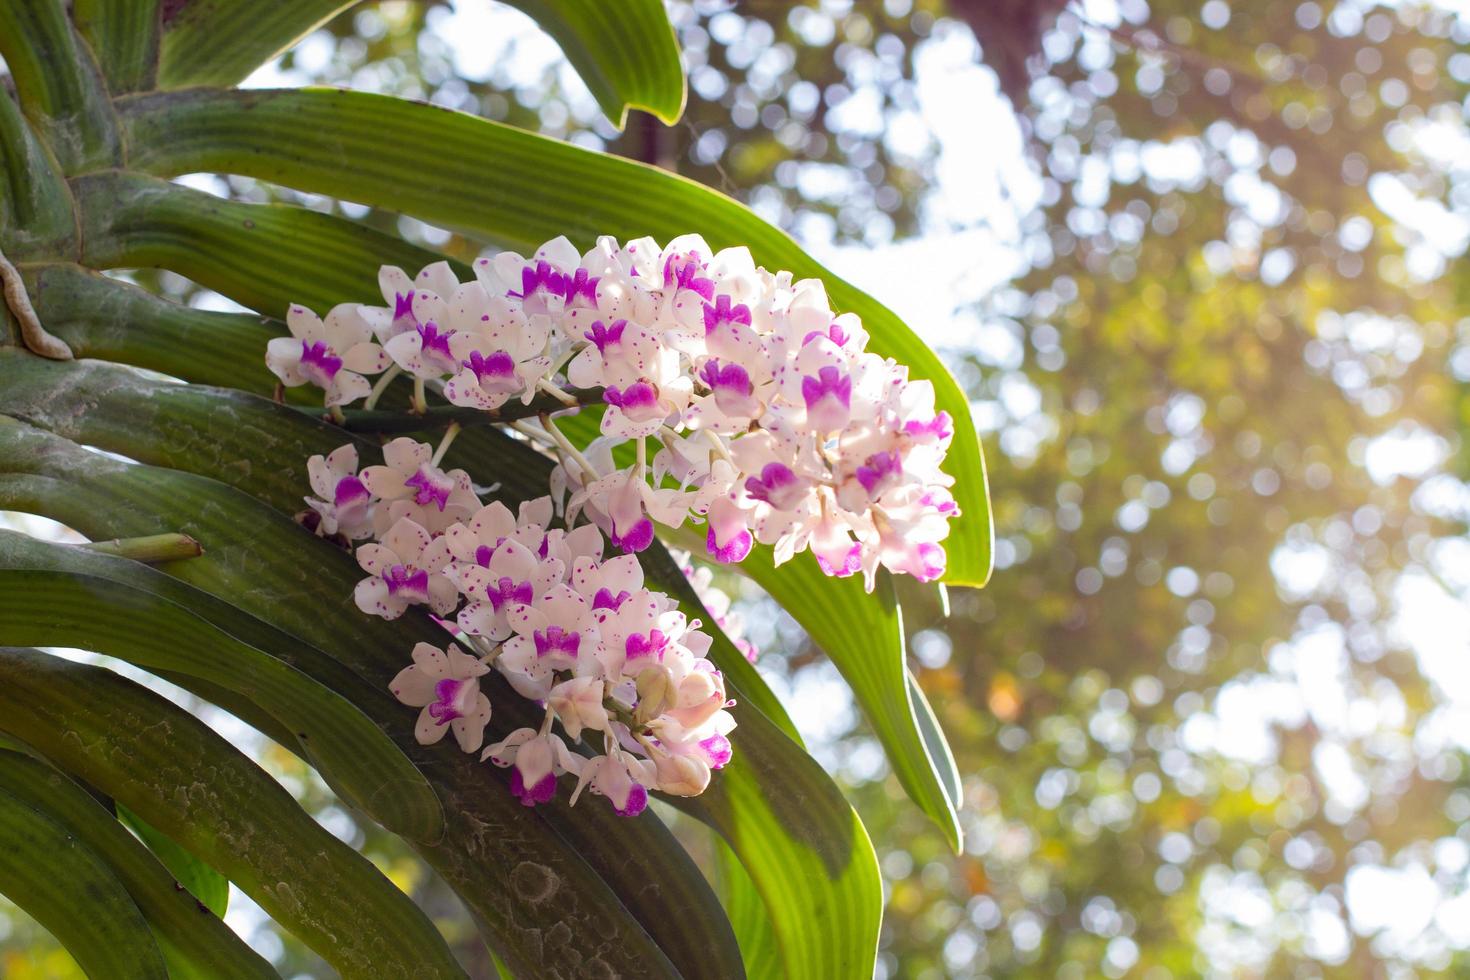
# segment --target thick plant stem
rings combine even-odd
[[[18,270],[0,250],[0,279],[6,304],[19,324],[23,344],[34,353],[56,360],[68,360],[73,358],[73,353],[66,343],[45,330],[36,314]]]

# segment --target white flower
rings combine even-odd
[[[527,807],[550,801],[555,796],[556,776],[566,772],[580,773],[585,764],[582,758],[571,753],[559,736],[549,733],[538,733],[532,728],[521,728],[513,732],[503,740],[485,748],[481,759],[489,759],[501,766],[514,766],[510,779],[510,791]]]
[[[389,685],[392,694],[405,704],[422,708],[415,730],[415,737],[420,744],[433,744],[442,739],[446,731],[452,730],[462,750],[466,752],[477,752],[483,741],[484,729],[491,717],[491,706],[487,697],[480,692],[478,679],[490,669],[479,660],[451,647],[447,652],[426,643],[417,643],[412,654],[414,663],[400,672]]]
[[[357,474],[358,456],[355,445],[346,444],[324,457],[317,455],[308,459],[308,473],[311,485],[318,497],[305,497],[305,503],[320,516],[316,532],[321,535],[341,534],[351,540],[367,537],[372,533],[372,510],[373,496]]]
[[[382,348],[371,340],[371,326],[360,314],[355,303],[333,307],[324,322],[304,306],[292,305],[287,312],[287,324],[292,337],[272,339],[267,345],[266,364],[288,388],[309,383],[324,390],[326,407],[348,404],[369,394],[371,386],[363,375],[380,373],[391,363]]]
[[[357,549],[358,564],[372,576],[358,583],[354,593],[355,602],[363,612],[395,620],[413,604],[427,604],[439,616],[449,615],[458,604],[459,596],[454,584],[442,574],[442,557],[437,558],[429,548],[432,538],[423,527],[406,518],[396,523],[379,544],[364,544]]]
[[[376,523],[380,532],[405,518],[411,519],[434,533],[442,531],[455,521],[466,519],[480,507],[467,472],[460,470],[444,471],[432,463],[433,447],[401,436],[383,446],[384,465],[367,467],[362,470],[361,480],[374,496],[383,501]]]

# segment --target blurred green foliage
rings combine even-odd
[[[906,599],[915,666],[965,773],[967,850],[956,857],[905,798],[851,711],[829,710],[817,748],[848,785],[881,854],[889,893],[879,970],[882,976],[1393,976],[1470,971],[1470,893],[1469,667],[1450,668],[1409,643],[1417,594],[1464,606],[1470,579],[1463,431],[1470,420],[1470,287],[1464,258],[1470,218],[1470,19],[1420,4],[1183,2],[1005,5],[1006,17],[976,18],[975,4],[918,0],[718,3],[674,3],[692,82],[687,121],[667,131],[637,117],[617,135],[554,59],[515,49],[530,40],[484,39],[502,58],[469,72],[440,31],[443,5],[388,2],[358,8],[281,60],[290,76],[420,97],[667,166],[736,195],[808,239],[875,245],[974,225],[935,205],[943,145],[926,131],[916,69],[933,46],[963,44],[1006,77],[1026,149],[1027,187],[998,189],[1006,220],[989,227],[1020,271],[956,317],[944,344],[987,432],[1000,560],[987,590],[950,594],[951,615],[920,589]],[[284,753],[267,759],[466,944],[473,941],[461,909],[394,843],[356,825]],[[742,602],[770,674],[802,700],[830,695],[832,668],[746,590]],[[56,953],[16,918],[0,938],[5,976],[65,976]],[[1402,900],[1399,926],[1386,929],[1348,900],[1381,887]],[[319,964],[287,937],[278,942],[283,975],[321,975]],[[375,215],[441,250],[464,247],[440,231]],[[219,190],[253,200],[282,192],[242,179]]]

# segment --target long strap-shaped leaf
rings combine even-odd
[[[114,802],[118,817],[147,847],[170,874],[202,905],[219,917],[223,917],[228,908],[230,886],[227,879],[215,869],[201,861],[170,838],[158,831],[140,817]]]
[[[605,116],[620,130],[625,126],[628,109],[645,109],[666,123],[674,124],[683,113],[687,90],[676,36],[661,0],[621,0],[616,4],[600,0],[505,0],[534,18],[555,40],[597,100]]]
[[[121,159],[117,122],[95,61],[75,35],[62,0],[6,0],[0,4],[0,51],[14,80],[21,105],[69,174],[120,163]]]
[[[167,980],[169,975],[162,955],[135,903],[103,859],[49,815],[6,791],[0,792],[0,891],[52,932],[89,976],[134,980]],[[78,901],[85,902],[85,914],[78,914]],[[0,647],[0,657],[9,652]]]
[[[341,696],[292,667],[218,629],[177,604],[115,579],[130,572],[127,561],[37,542],[11,532],[0,532],[0,630],[11,642],[40,646],[74,645],[124,659],[148,669],[159,668],[200,677],[253,700],[293,732],[322,776],[342,797],[394,832],[418,841],[436,842],[444,834],[444,814],[434,791],[406,757],[365,715]],[[107,577],[88,572],[110,564],[120,566]]]
[[[198,898],[177,888],[175,880],[149,849],[129,832],[97,799],[59,770],[26,754],[0,749],[0,789],[49,815],[72,837],[104,860],[151,927],[172,977],[219,978],[223,980],[279,980],[276,971],[215,915],[201,915]],[[7,837],[6,848],[13,846]]]
[[[857,312],[872,335],[871,348],[910,366],[912,376],[933,380],[939,406],[954,418],[955,436],[946,469],[956,478],[955,494],[963,512],[949,539],[948,583],[981,586],[990,570],[991,525],[982,454],[965,395],[936,354],[888,309],[812,261],[793,240],[733,200],[676,175],[437,107],[356,92],[308,89],[294,91],[184,92],[128,98],[119,103],[135,166],[163,176],[208,170],[239,173],[399,211],[526,251],[562,233],[585,248],[597,235],[670,237],[697,230],[716,248],[747,244],[762,265],[822,279],[836,307]],[[436,147],[432,161],[415,148]]]
[[[145,266],[171,269],[254,309],[283,317],[289,303],[302,303],[323,313],[336,302],[381,300],[376,277],[379,264],[397,264],[413,272],[444,257],[338,217],[285,205],[255,205],[228,201],[149,177],[113,172],[78,179],[73,184],[83,216],[83,264],[98,269]],[[287,299],[275,282],[283,275],[295,275],[293,294]],[[470,274],[463,265],[455,265],[462,278]]]
[[[52,158],[48,156],[14,101],[6,92],[0,90],[0,241],[10,261],[19,262],[33,255],[74,254],[76,233],[71,194]]]
[[[315,823],[277,782],[192,715],[114,673],[29,651],[0,648],[0,729],[20,738],[62,768],[98,787],[226,874],[283,925],[347,977],[454,977],[463,975],[440,934],[411,901],[366,860]],[[211,776],[205,785],[197,780],[203,772]]]
[[[839,579],[824,575],[809,556],[802,555],[780,568],[774,566],[768,549],[755,549],[738,568],[765,589],[793,617],[838,668],[878,738],[904,790],[939,827],[956,851],[960,849],[962,831],[940,767],[952,768],[947,747],[937,759],[933,757],[910,697],[902,617],[890,578],[883,574],[873,595],[864,592],[861,581],[854,577]],[[697,553],[703,538],[686,530],[674,538]],[[943,736],[936,726],[927,733],[943,742]]]
[[[621,130],[629,108],[645,109],[669,124],[682,114],[686,92],[677,39],[660,0],[618,0],[617,4],[590,0],[506,0],[532,17],[556,40],[610,121]],[[163,89],[203,85],[234,85],[310,31],[352,5],[355,0],[191,0],[166,19],[159,77]],[[116,91],[134,91],[140,86],[121,86]]]
[[[735,736],[738,753],[702,798],[685,805],[729,839],[759,888],[780,941],[790,975],[800,977],[848,976],[872,970],[881,897],[875,858],[861,823],[820,767],[758,713],[745,712]],[[220,512],[219,502],[205,504],[176,488],[149,496],[146,507],[212,545],[210,555],[180,565],[180,574],[205,574],[211,559],[219,560],[230,533],[248,539],[239,546],[247,555],[281,552],[293,575],[300,575],[301,545],[271,545],[265,521],[242,521],[251,529],[242,533],[236,523],[216,530],[189,523],[197,511]],[[331,625],[358,648],[399,631],[405,622],[368,624],[352,609]],[[180,443],[208,449],[194,454],[193,465],[218,465],[234,456],[214,441],[194,437]],[[284,419],[270,444],[280,454],[265,471],[300,466],[294,459],[306,453],[287,450]],[[148,457],[150,439],[142,431],[132,427],[128,443],[96,442],[136,457]],[[114,495],[126,495],[138,475],[130,470],[108,481]],[[56,470],[57,454],[36,450],[37,468]],[[70,523],[86,519],[89,503],[80,503],[74,513],[52,515]],[[543,468],[546,462],[533,454],[501,469],[512,473],[534,461]],[[107,473],[107,462],[94,456],[76,463]],[[319,628],[325,624],[313,620],[290,628]],[[112,429],[101,425],[90,434],[103,436]],[[413,641],[411,631],[400,642],[404,649]],[[313,576],[321,581],[327,570],[315,569]],[[816,920],[828,925],[819,931],[810,927]],[[337,586],[344,595],[351,578]],[[253,483],[258,465],[247,478]]]
[[[354,692],[354,700],[379,723],[409,739],[409,754],[429,776],[445,803],[448,827],[442,844],[418,848],[490,929],[498,949],[519,976],[550,968],[572,973],[596,959],[622,975],[673,976],[676,970],[648,937],[679,961],[679,974],[690,977],[727,975],[735,946],[712,892],[654,816],[625,822],[606,807],[524,809],[509,795],[504,774],[444,743],[428,748],[411,743],[412,712],[391,700],[386,687],[416,639],[443,643],[443,634],[421,615],[387,623],[365,617],[350,602],[351,583],[360,575],[347,557],[236,490],[188,474],[116,463],[20,424],[0,422],[0,505],[47,514],[91,535],[137,533],[162,523],[187,524],[209,549],[204,556],[171,568],[216,596],[169,595],[255,645],[281,655],[279,639],[242,632],[260,621],[235,622],[218,608],[234,601],[324,649],[371,680],[371,693]],[[500,734],[538,719],[492,675],[491,698],[498,705],[492,725]],[[541,936],[560,936],[556,945],[545,948]]]
[[[269,340],[288,332],[285,323],[252,315],[197,310],[164,299],[132,285],[97,274],[72,263],[57,263],[22,268],[33,303],[46,328],[68,344],[77,358],[97,358],[146,368],[181,379],[209,385],[241,384],[249,370],[241,366],[256,363]],[[267,390],[274,382],[273,376],[263,369],[258,374],[258,389]]]
[[[233,85],[245,79],[250,73],[339,12],[351,6],[357,0],[191,0],[187,3],[165,4],[158,81],[161,88],[177,88],[200,85]]]
[[[161,19],[160,0],[73,0],[72,15],[78,31],[96,56],[110,90],[115,93],[130,92],[151,89],[157,68]]]

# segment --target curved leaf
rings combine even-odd
[[[0,182],[0,240],[10,261],[19,262],[33,255],[68,254],[75,251],[75,223],[70,192],[65,182],[8,93],[0,92]]]
[[[164,5],[158,82],[161,89],[201,85],[234,85],[357,0],[189,0]]]
[[[258,360],[270,339],[287,334],[285,322],[255,315],[198,310],[161,298],[138,287],[68,263],[49,263],[21,269],[37,313],[51,332],[69,344],[77,358],[96,358],[142,367],[185,380],[208,385],[241,385],[248,366]],[[262,370],[256,387],[267,391],[274,383],[274,376]]]
[[[625,126],[629,108],[646,110],[668,124],[674,124],[682,114],[688,92],[676,36],[661,0],[621,0],[616,4],[600,0],[505,0],[533,18],[557,43],[593,94],[607,119],[620,130]]]
[[[206,554],[168,569],[196,584],[169,596],[260,648],[281,655],[306,640],[356,672],[353,701],[398,738],[446,803],[447,833],[440,845],[415,845],[490,929],[487,935],[518,976],[550,967],[572,973],[595,960],[624,975],[655,977],[679,974],[690,977],[727,976],[730,960],[719,952],[736,948],[717,901],[693,864],[651,812],[632,821],[616,816],[608,806],[522,808],[505,786],[508,776],[449,745],[417,746],[412,740],[413,712],[394,701],[386,688],[416,640],[444,643],[444,634],[426,616],[411,614],[390,623],[363,616],[351,601],[351,588],[361,574],[349,557],[243,493],[206,479],[175,471],[120,464],[0,416],[0,506],[48,514],[92,536],[138,533],[163,521],[184,525],[207,546]],[[539,713],[492,674],[484,685],[496,707],[487,740],[540,721]],[[320,425],[301,415],[283,411],[282,427]],[[244,612],[268,617],[301,640],[256,620],[223,601],[241,604]],[[543,935],[561,936],[556,945],[543,946]]]
[[[73,0],[72,15],[78,31],[87,42],[99,63],[110,90],[115,93],[138,91],[152,88],[158,60],[161,13],[158,0]]]
[[[779,568],[774,565],[770,548],[756,548],[736,567],[767,591],[796,620],[842,674],[907,794],[934,821],[957,852],[960,848],[962,832],[954,803],[942,780],[941,770],[950,753],[936,724],[930,726],[926,736],[910,698],[902,617],[889,574],[881,573],[875,593],[867,594],[859,577],[836,578],[825,575],[809,556],[798,556]],[[686,528],[670,536],[695,554],[703,552],[703,537]],[[930,738],[944,746],[938,762],[932,755]]]
[[[125,807],[118,805],[118,819],[132,830],[174,878],[181,885],[202,905],[219,917],[223,917],[228,908],[229,882],[218,872],[200,860]]]
[[[200,892],[171,866],[161,864],[151,841],[146,847],[84,788],[54,767],[21,752],[0,749],[0,789],[47,813],[71,835],[105,861],[147,921],[166,960],[171,977],[222,978],[245,980],[278,980],[277,972],[217,917],[200,915]],[[216,880],[215,889],[229,889],[223,878],[179,849],[178,853]],[[123,810],[119,813],[129,826],[138,827]],[[178,847],[159,834],[160,845]],[[193,894],[178,890],[179,882]],[[218,916],[224,906],[212,909]]]
[[[441,108],[363,93],[320,89],[239,92],[197,91],[133,97],[118,103],[133,148],[132,165],[164,176],[207,170],[238,173],[406,213],[526,252],[562,233],[584,248],[603,233],[625,238],[650,235],[664,240],[689,231],[701,232],[713,248],[747,244],[760,264],[823,280],[836,307],[858,313],[871,334],[871,349],[909,365],[912,376],[934,382],[938,406],[954,417],[955,435],[946,469],[956,478],[955,495],[962,511],[948,541],[948,583],[979,586],[989,577],[992,533],[983,457],[966,398],[938,356],[888,309],[812,261],[792,239],[731,199],[676,175]],[[431,162],[413,148],[433,144],[439,151]],[[391,144],[381,139],[385,130],[397,135]],[[287,301],[277,296],[267,312]]]
[[[347,976],[464,976],[437,930],[412,903],[368,861],[315,823],[277,782],[191,714],[112,672],[17,648],[0,648],[0,728],[30,744],[54,763],[93,784],[228,876],[280,923]]]
[[[738,938],[748,975],[753,978],[772,978],[781,976],[780,949],[762,899],[738,857],[720,837],[711,834],[713,853],[713,874],[716,888]]]
[[[726,836],[758,885],[780,940],[790,976],[806,977],[845,976],[872,970],[882,890],[871,845],[856,815],[821,768],[758,712],[746,711],[735,734],[736,758],[700,799],[680,803]],[[69,511],[52,515],[87,532],[87,521],[117,524],[117,499],[137,499],[148,513],[157,513],[208,543],[209,554],[178,566],[178,573],[198,580],[221,556],[222,540],[248,536],[242,552],[253,556],[253,577],[259,593],[261,552],[283,554],[293,577],[300,576],[306,543],[263,536],[267,522],[239,518],[213,530],[190,525],[196,513],[226,510],[216,498],[206,504],[173,474],[168,491],[146,489],[146,466],[117,472],[96,455],[78,454],[65,472],[94,471],[112,496],[111,514],[95,516],[86,501],[70,508],[70,496],[52,505]],[[141,459],[175,445],[201,447],[190,454],[192,467],[223,467],[252,451],[232,441],[266,429],[258,424],[229,426],[222,415],[207,436],[149,439],[145,428],[130,426],[118,435],[128,443],[95,442]],[[295,489],[304,481],[300,460],[311,450],[283,446],[284,419],[273,427],[268,444],[255,439],[254,454],[268,453],[269,465],[252,469],[247,481],[265,487],[291,471]],[[352,608],[335,626],[357,652],[398,631],[411,617],[391,623],[368,623]],[[544,487],[547,460],[511,442],[521,455],[495,471],[526,478]],[[88,441],[116,428],[91,422],[102,413],[69,413],[58,403],[56,415],[86,424]],[[29,455],[40,472],[63,472],[59,452],[39,447]],[[650,577],[672,573],[673,580],[659,579],[661,586],[672,591],[689,586],[672,563],[650,566]],[[297,415],[289,424],[291,431],[325,430],[327,448],[336,444],[332,428]],[[728,668],[740,654],[719,634],[716,661]],[[468,437],[496,438],[489,429],[463,433],[454,446],[474,445]],[[73,483],[67,492],[84,501],[85,484]],[[727,675],[737,698],[748,699],[731,674]],[[621,824],[610,839],[623,842],[627,835]],[[302,630],[325,625],[314,621],[289,627]],[[811,929],[817,921],[833,924],[831,929]],[[134,533],[140,528],[129,525],[116,533]],[[326,570],[318,568],[309,573],[320,580]],[[351,577],[337,587],[345,595]],[[457,809],[446,795],[451,818]],[[194,388],[195,398],[208,393]]]
[[[287,205],[241,204],[155,179],[120,171],[81,177],[72,183],[82,215],[83,264],[99,269],[145,266],[171,269],[248,307],[282,315],[291,303],[302,303],[322,313],[341,301],[382,301],[376,278],[379,264],[397,264],[412,271],[444,257],[341,218]],[[455,265],[462,278],[470,276],[466,266]],[[279,285],[290,282],[289,296]]]
[[[168,972],[163,957],[136,905],[103,860],[52,818],[6,791],[0,793],[0,891],[52,932],[90,977],[114,977],[120,980],[167,980]],[[86,902],[87,914],[77,914],[78,901]]]
[[[0,626],[10,642],[40,646],[73,645],[123,659],[145,668],[160,668],[199,677],[248,697],[294,732],[315,767],[341,796],[392,831],[415,840],[435,842],[444,834],[444,814],[433,789],[392,741],[351,703],[305,674],[222,631],[174,603],[116,579],[127,575],[140,582],[163,574],[124,560],[41,542],[10,532],[0,532]]]
[[[121,154],[117,124],[98,70],[90,54],[77,41],[62,0],[25,0],[0,3],[0,52],[13,78],[21,106],[69,174],[121,163]]]

